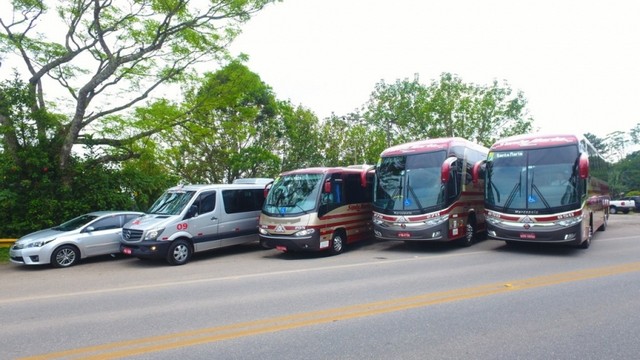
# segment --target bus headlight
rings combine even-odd
[[[425,224],[429,226],[436,226],[448,221],[449,217],[449,214],[441,216],[432,218],[424,221]]]
[[[293,234],[294,236],[299,237],[307,236],[313,234],[315,231],[315,229],[311,228],[309,229],[307,229],[301,230]]]
[[[578,217],[573,217],[562,219],[556,222],[556,224],[561,226],[568,227],[573,226],[581,222],[582,221],[582,217],[580,216]]]

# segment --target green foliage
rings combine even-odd
[[[527,114],[526,108],[527,102],[521,92],[514,93],[507,83],[500,85],[496,80],[489,87],[465,83],[458,77],[448,73],[443,73],[439,80],[433,80],[429,86],[422,85],[417,75],[413,80],[399,80],[391,85],[382,82],[377,85],[367,104],[364,116],[368,124],[375,129],[385,132],[388,146],[395,144],[429,138],[459,136],[489,146],[500,138],[530,131],[532,120]]]
[[[208,73],[201,81],[198,87],[191,90],[182,107],[192,109],[190,118],[172,131],[163,133],[162,140],[169,145],[163,156],[172,172],[178,175],[188,183],[217,183],[230,182],[239,177],[271,176],[279,171],[280,163],[279,157],[268,149],[275,149],[279,139],[278,104],[272,91],[259,77],[238,61],[234,61],[215,73]]]
[[[0,263],[5,263],[9,261],[9,247],[7,246],[0,246]]]

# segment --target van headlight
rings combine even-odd
[[[293,234],[294,236],[298,237],[307,236],[313,234],[315,231],[315,229],[311,228],[309,229],[307,229],[299,231]]]
[[[147,241],[151,241],[156,240],[159,235],[164,231],[164,228],[160,228],[162,229],[155,229],[148,231],[145,235],[144,240]]]

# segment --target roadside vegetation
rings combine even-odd
[[[488,146],[501,137],[536,131],[534,120],[529,114],[525,93],[511,88],[507,81],[472,84],[449,72],[425,82],[418,77],[375,84],[368,101],[352,112],[321,119],[304,106],[282,99],[245,64],[246,57],[231,58],[225,47],[251,16],[276,0],[223,1],[208,9],[196,8],[198,1],[138,2],[138,8],[119,8],[112,2],[89,2],[83,7],[74,7],[75,2],[62,2],[54,9],[47,8],[45,1],[15,0],[13,13],[0,15],[0,51],[23,65],[24,73],[15,72],[12,78],[0,80],[0,222],[0,237],[17,237],[61,222],[88,211],[118,209],[145,210],[165,188],[181,183],[225,183],[241,177],[274,177],[282,171],[311,166],[337,166],[355,164],[375,164],[382,150],[391,145],[427,138],[459,136]],[[616,132],[602,140],[590,134],[590,140],[614,161],[608,176],[613,192],[622,193],[640,189],[640,152],[626,155],[628,148],[639,143],[640,124],[626,133]],[[46,19],[67,27],[59,43],[45,37],[47,31],[38,27]],[[198,73],[199,64],[206,64],[210,72]]]
[[[9,247],[7,246],[0,246],[0,263],[4,263],[9,262]]]

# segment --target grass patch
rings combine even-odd
[[[0,246],[0,263],[2,263],[9,262],[9,246]]]

